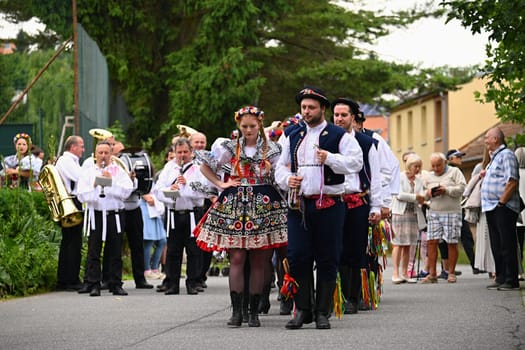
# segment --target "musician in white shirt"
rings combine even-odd
[[[121,254],[122,240],[122,229],[124,225],[124,200],[129,197],[133,189],[133,184],[127,173],[121,168],[111,162],[111,146],[107,141],[102,141],[97,144],[95,152],[96,158],[95,165],[84,170],[79,180],[78,189],[78,197],[80,201],[86,204],[88,209],[87,220],[89,224],[88,252],[86,274],[91,291],[89,296],[100,296],[100,285],[101,275],[100,256],[103,240],[106,245],[104,259],[109,259],[109,290],[115,295],[128,295],[122,287],[122,258]]]

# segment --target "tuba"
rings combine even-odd
[[[68,193],[64,183],[58,171],[54,165],[49,164],[44,166],[39,175],[39,182],[51,212],[51,217],[53,221],[60,222],[61,226],[66,228],[78,225],[83,222],[83,215],[82,211],[78,210],[73,200],[73,197]]]

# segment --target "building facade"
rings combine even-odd
[[[476,101],[475,92],[479,91],[482,96],[486,91],[484,78],[475,78],[470,82],[459,86],[457,90],[425,94],[403,103],[391,110],[389,120],[390,145],[397,158],[401,161],[402,153],[412,151],[420,155],[423,160],[423,169],[430,169],[429,159],[432,152],[442,152],[446,154],[447,150],[454,148],[459,149],[467,147],[469,143],[476,139],[488,129],[499,123],[493,103],[481,103]],[[478,155],[466,155],[472,157],[481,157],[482,153]]]

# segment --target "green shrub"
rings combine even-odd
[[[4,298],[8,296],[25,296],[53,288],[56,282],[56,275],[59,228],[50,218],[49,210],[42,193],[38,192],[30,193],[22,189],[0,189],[0,297]]]

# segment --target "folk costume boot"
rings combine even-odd
[[[228,326],[236,327],[240,327],[242,323],[242,311],[243,293],[241,292],[239,293],[231,291],[230,294],[232,306],[232,315],[228,322],[227,323]]]
[[[354,314],[358,313],[358,304],[360,299],[361,293],[361,272],[359,268],[349,268],[349,277],[350,275],[349,281],[350,285],[349,286],[349,294],[347,304],[345,304],[345,310],[344,314]]]
[[[261,294],[260,303],[258,306],[258,309],[259,313],[264,314],[268,314],[271,305],[270,302],[271,282],[268,283],[268,284],[264,286],[262,296]]]
[[[297,329],[301,328],[304,324],[308,324],[313,322],[312,304],[312,298],[313,282],[309,279],[302,280],[296,280],[299,286],[296,294],[294,299],[296,306],[296,313],[293,319],[288,322],[285,327],[288,329]]]
[[[247,287],[245,287],[245,291],[243,293],[242,313],[242,323],[248,323],[249,321],[249,317],[250,303],[249,294],[247,290]]]
[[[293,300],[292,298],[288,298],[286,301],[285,298],[282,294],[281,296],[280,303],[280,309],[279,314],[282,315],[290,315],[291,312],[293,308]]]
[[[341,286],[341,291],[343,295],[345,301],[343,307],[345,315],[350,308],[351,308],[350,301],[351,275],[351,270],[349,266],[347,265],[342,265],[339,269],[340,280]]]
[[[249,327],[260,327],[260,322],[258,317],[259,311],[258,309],[261,297],[261,296],[257,294],[255,295],[250,295],[249,299],[250,303],[250,308],[249,319],[248,323]]]
[[[316,329],[330,329],[331,327],[328,319],[331,313],[333,296],[335,289],[336,285],[335,281],[322,282],[318,282],[316,296]]]

